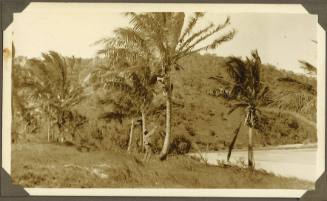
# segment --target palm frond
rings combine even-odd
[[[180,44],[178,48],[178,52],[183,52],[184,48],[197,38],[201,36],[203,34],[205,34],[211,30],[214,26],[214,24],[210,23],[212,24],[210,24],[204,28],[194,33],[182,43]]]
[[[204,17],[205,13],[200,12],[196,12],[193,17],[192,15],[191,18],[189,20],[185,30],[184,31],[181,35],[180,40],[179,38],[179,43],[183,43],[186,36],[190,34],[198,21],[200,18]]]
[[[236,30],[233,30],[224,35],[219,37],[219,38],[216,39],[211,43],[210,44],[200,48],[194,50],[190,52],[190,54],[198,52],[204,50],[215,49],[220,45],[225,42],[227,42],[233,39],[236,33]]]
[[[124,82],[120,80],[116,79],[117,80],[108,80],[106,81],[104,86],[107,88],[112,88],[123,91],[127,93],[131,93],[133,89],[131,86]]]
[[[246,63],[243,62],[241,58],[235,57],[230,57],[227,62],[226,64],[228,68],[227,67],[227,71],[229,75],[234,81],[237,84],[244,84],[244,83],[247,78],[247,74]]]
[[[127,28],[119,28],[115,30],[114,31],[115,36],[121,39],[119,40],[125,42],[125,44],[130,44],[137,45],[143,48],[144,48],[146,44],[145,43],[144,39],[140,36],[140,33],[138,33],[131,28],[129,27],[125,27]]]
[[[52,69],[43,62],[41,60],[35,59],[30,59],[28,62],[28,64],[32,67],[26,71],[27,75],[24,77],[30,77],[32,76],[36,78],[36,77],[41,79],[45,82],[55,80],[53,79],[56,75],[56,72],[53,72],[57,69]],[[52,61],[51,58],[50,61]]]
[[[268,86],[266,86],[263,88],[264,89],[260,91],[262,92],[258,95],[257,99],[260,100],[264,99],[266,95],[270,92],[270,90]]]
[[[162,15],[164,15],[166,19],[165,20],[162,24],[164,25],[163,30],[163,40],[165,45],[167,49],[171,55],[175,54],[176,48],[179,43],[179,41],[183,26],[184,22],[185,14],[182,12],[174,12],[172,13],[166,13]]]
[[[221,84],[227,87],[229,87],[233,84],[231,83],[225,79],[221,76],[212,76],[207,79],[215,80],[218,84]]]
[[[249,72],[249,76],[247,77],[251,80],[249,80],[250,88],[253,90],[254,96],[258,96],[257,95],[260,91],[261,84],[260,83],[260,74],[261,60],[258,54],[257,50],[255,50],[251,52],[252,58],[247,58],[247,63]]]
[[[232,104],[231,109],[226,113],[229,114],[230,114],[236,110],[236,109],[240,108],[244,108],[248,106],[248,104],[246,103],[238,103],[233,105]]]
[[[223,23],[225,24],[220,24],[216,26],[217,27],[213,29],[203,33],[198,37],[199,38],[190,42],[192,43],[188,45],[183,52],[186,53],[194,53],[203,50],[202,48],[198,48],[197,50],[191,51],[197,45],[211,36],[212,36],[216,33],[220,31],[230,24],[230,17],[227,17],[225,22]],[[222,40],[226,40],[227,35],[223,35],[223,36],[215,40],[219,40],[220,42],[220,43],[216,42],[215,41],[216,45],[218,45],[223,42]],[[214,43],[214,42],[210,44],[211,45],[215,44]],[[205,45],[204,47],[206,47]],[[208,45],[207,47],[209,47]]]

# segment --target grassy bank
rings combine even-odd
[[[49,144],[14,144],[12,147],[12,177],[14,183],[27,187],[66,187],[89,188],[96,187],[125,188],[129,187],[150,188],[255,188],[275,188],[302,189],[313,188],[313,183],[292,178],[286,178],[280,177],[261,171],[250,171],[246,169],[234,167],[212,166],[207,166],[195,160],[185,156],[170,156],[167,161],[159,161],[154,157],[147,163],[142,162],[142,155],[136,154],[129,155],[124,152],[105,151],[81,152],[72,147]]]

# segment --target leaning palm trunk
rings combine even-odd
[[[227,157],[227,161],[228,163],[231,156],[231,154],[235,144],[237,138],[242,124],[242,122],[241,122],[238,127],[234,130],[234,136],[230,145],[229,145]]]
[[[249,168],[252,168],[250,169],[254,168],[253,153],[253,128],[251,127],[249,127],[249,131],[248,140],[249,140],[248,145],[248,164]]]
[[[171,129],[171,90],[169,86],[169,89],[167,93],[166,106],[166,132],[163,146],[160,157],[160,160],[165,160],[167,156],[169,148],[170,141]],[[170,86],[170,83],[169,84]]]
[[[143,109],[141,113],[142,117],[142,133],[141,138],[142,146],[141,144],[142,150],[143,153],[144,149],[144,135],[146,128],[145,112]]]
[[[128,153],[130,153],[132,144],[133,136],[134,121],[134,119],[131,120],[131,125],[129,139],[128,150],[127,148]]]

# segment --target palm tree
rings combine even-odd
[[[12,77],[12,108],[13,124],[19,123],[17,125],[21,125],[25,123],[24,130],[25,134],[27,134],[29,129],[27,128],[33,125],[33,123],[36,123],[36,116],[30,115],[35,111],[35,107],[29,107],[29,101],[27,97],[29,93],[29,90],[23,90],[25,89],[21,86],[24,86],[24,77],[27,72],[21,65],[17,63],[15,59],[13,60]],[[17,129],[17,126],[13,127],[13,128]],[[22,122],[18,121],[22,120]],[[19,137],[21,136],[17,136],[15,137]],[[18,131],[13,131],[16,132]],[[12,139],[15,140],[17,139]]]
[[[120,92],[125,95],[127,99],[132,100],[131,105],[133,105],[133,113],[127,108],[125,109],[128,114],[123,116],[133,116],[133,120],[140,114],[142,121],[142,138],[141,143],[143,140],[143,136],[146,129],[146,114],[153,100],[155,92],[156,78],[156,74],[152,72],[148,66],[140,66],[136,64],[133,66],[125,62],[127,61],[123,58],[119,61],[126,61],[123,63],[117,62],[111,63],[112,67],[101,67],[94,71],[92,77],[94,86],[104,88],[107,90],[115,90]],[[112,97],[107,97],[108,99],[112,99]],[[143,142],[141,145],[143,150]],[[141,70],[140,72],[137,70]]]
[[[15,56],[15,47],[13,42],[12,44],[12,55],[13,59],[12,74],[12,92],[11,90],[12,96],[12,110],[13,124],[14,124],[18,123],[19,119],[23,120],[25,123],[25,133],[27,133],[27,127],[32,124],[32,121],[35,122],[32,115],[30,115],[34,108],[28,108],[28,101],[25,94],[28,93],[23,90],[25,74],[27,73],[26,69],[18,62],[16,57]],[[13,126],[13,128],[18,128],[15,126]],[[14,142],[17,139],[13,139]],[[15,136],[18,137],[20,136]]]
[[[228,17],[224,23],[219,25],[209,24],[204,28],[194,31],[197,23],[204,15],[204,13],[195,13],[187,20],[185,20],[185,14],[181,12],[168,12],[154,13],[150,12],[146,13],[135,13],[131,12],[126,14],[130,19],[130,27],[118,29],[124,31],[123,45],[129,47],[134,45],[134,41],[138,41],[137,46],[143,49],[142,53],[148,60],[152,64],[151,67],[159,68],[160,77],[158,77],[158,81],[162,83],[163,93],[166,98],[166,133],[164,142],[160,157],[161,161],[165,159],[168,153],[171,133],[171,112],[172,90],[172,81],[170,76],[172,69],[182,69],[178,62],[180,59],[191,54],[211,49],[215,49],[221,44],[232,39],[236,33],[235,30],[230,31],[226,34],[220,35],[215,35],[230,24],[230,18]],[[109,46],[114,42],[110,39],[105,39],[101,42],[105,42]],[[119,54],[121,48],[111,49],[114,53]],[[208,44],[202,44],[206,42]]]
[[[29,96],[28,98],[33,106],[41,109],[48,119],[48,125],[51,127],[53,123],[57,125],[60,131],[60,139],[63,143],[65,133],[64,126],[66,122],[65,115],[67,112],[71,111],[72,107],[79,103],[84,97],[82,87],[75,83],[73,83],[72,77],[76,74],[75,69],[75,59],[69,58],[65,58],[56,52],[52,51],[42,54],[42,59],[33,59],[29,60],[29,66],[26,70],[26,72],[22,78],[23,81],[20,84],[20,88],[29,89]],[[48,138],[49,140],[49,133]]]
[[[130,143],[131,143],[133,135],[133,129],[135,120],[138,116],[142,117],[142,131],[143,135],[146,128],[145,127],[145,116],[146,112],[150,107],[155,93],[156,75],[151,72],[151,70],[144,66],[142,70],[146,69],[146,73],[142,72],[136,72],[125,66],[124,68],[127,70],[120,71],[116,69],[121,69],[120,65],[109,68],[107,67],[101,67],[94,71],[92,77],[93,83],[96,88],[100,87],[101,88],[108,92],[111,92],[117,94],[117,98],[111,94],[107,96],[102,99],[102,104],[108,104],[113,105],[113,111],[105,114],[106,119],[117,119],[121,122],[123,118],[131,118]]]
[[[135,81],[133,87],[139,91],[132,96],[136,95],[138,100],[138,107],[141,114],[142,124],[142,139],[146,128],[146,120],[147,112],[150,106],[154,96],[154,90],[156,83],[157,72],[155,66],[157,65],[153,62],[149,48],[144,40],[130,28],[120,28],[114,31],[114,37],[105,38],[96,42],[96,44],[102,44],[105,46],[97,53],[105,55],[111,68],[102,68],[102,70],[98,76],[102,76],[102,83],[108,83],[106,82],[112,78],[107,78],[106,70],[111,77],[114,68],[121,75],[131,78]]]
[[[229,85],[229,92],[227,98],[231,103],[231,109],[227,112],[230,114],[239,108],[243,108],[245,111],[245,115],[244,124],[249,128],[248,137],[248,166],[252,168],[254,167],[253,150],[253,133],[254,129],[258,128],[259,124],[259,120],[260,108],[266,106],[271,103],[269,92],[270,92],[269,88],[263,84],[260,78],[261,66],[261,60],[256,50],[252,52],[250,59],[248,56],[244,61],[240,58],[234,57],[230,57],[227,63],[228,70],[228,74],[232,81],[228,83],[229,82],[224,81],[224,85]],[[241,125],[234,131],[234,136],[229,148],[227,160],[229,160],[230,155],[238,135]],[[221,80],[215,79],[219,82]]]
[[[137,106],[133,103],[135,103],[133,99],[127,94],[121,91],[115,91],[111,90],[110,92],[115,94],[115,96],[106,96],[99,101],[101,104],[106,105],[111,105],[112,107],[110,111],[106,111],[99,117],[108,121],[116,120],[122,123],[124,119],[129,118],[131,122],[131,125],[129,135],[129,139],[127,151],[130,152],[131,150],[133,138],[133,133],[135,124],[135,120],[138,115]],[[127,83],[126,86],[128,86]]]
[[[30,98],[31,91],[26,84],[28,79],[29,71],[20,61],[21,58],[15,57],[15,47],[12,43],[12,55],[13,59],[12,74],[12,107],[13,123],[25,124],[24,129],[25,134],[33,132],[38,128],[39,124],[40,116],[39,117],[40,112],[39,109],[32,104]],[[24,122],[18,122],[20,118]],[[24,59],[28,60],[25,57]]]

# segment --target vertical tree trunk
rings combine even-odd
[[[54,133],[53,124],[51,120],[50,123],[50,137],[51,141],[54,141],[55,135],[54,137]]]
[[[252,168],[250,169],[254,168],[253,155],[253,129],[252,127],[249,127],[249,133],[248,138],[249,142],[248,143],[248,164],[249,168]]]
[[[28,123],[26,123],[24,127],[24,130],[25,134],[24,132],[25,136],[28,132]]]
[[[61,130],[59,140],[60,143],[64,143],[64,132],[62,128]]]
[[[142,119],[142,133],[141,138],[142,146],[141,144],[142,148],[142,153],[144,150],[144,135],[146,128],[145,112],[144,110],[143,110],[141,111]]]
[[[130,153],[132,144],[133,136],[134,121],[134,119],[131,120],[131,125],[129,138],[128,149],[127,148],[128,153]]]
[[[58,126],[59,134],[58,138],[59,137],[58,141],[60,142],[58,143],[64,143],[65,130],[64,125],[60,124]]]
[[[48,116],[45,111],[45,115],[47,115],[47,124],[48,124],[47,127],[47,134],[48,144],[50,141],[50,125],[51,123],[49,115],[50,117],[49,113],[50,114],[50,107],[48,104],[47,110],[48,114],[49,112]]]
[[[48,126],[47,130],[47,134],[48,144],[50,141],[50,118],[48,118],[48,123],[47,127]]]
[[[63,111],[60,111],[59,116],[58,120],[57,118],[57,122],[59,133],[59,137],[58,135],[59,139],[58,138],[59,142],[60,143],[64,143],[65,128],[64,121],[64,115]]]
[[[166,132],[163,146],[160,157],[160,160],[165,160],[167,156],[169,148],[170,143],[171,127],[171,93],[170,88],[168,92],[167,91],[166,108]]]
[[[51,141],[55,141],[55,127],[53,126],[55,126],[53,121],[50,121],[50,137]]]

